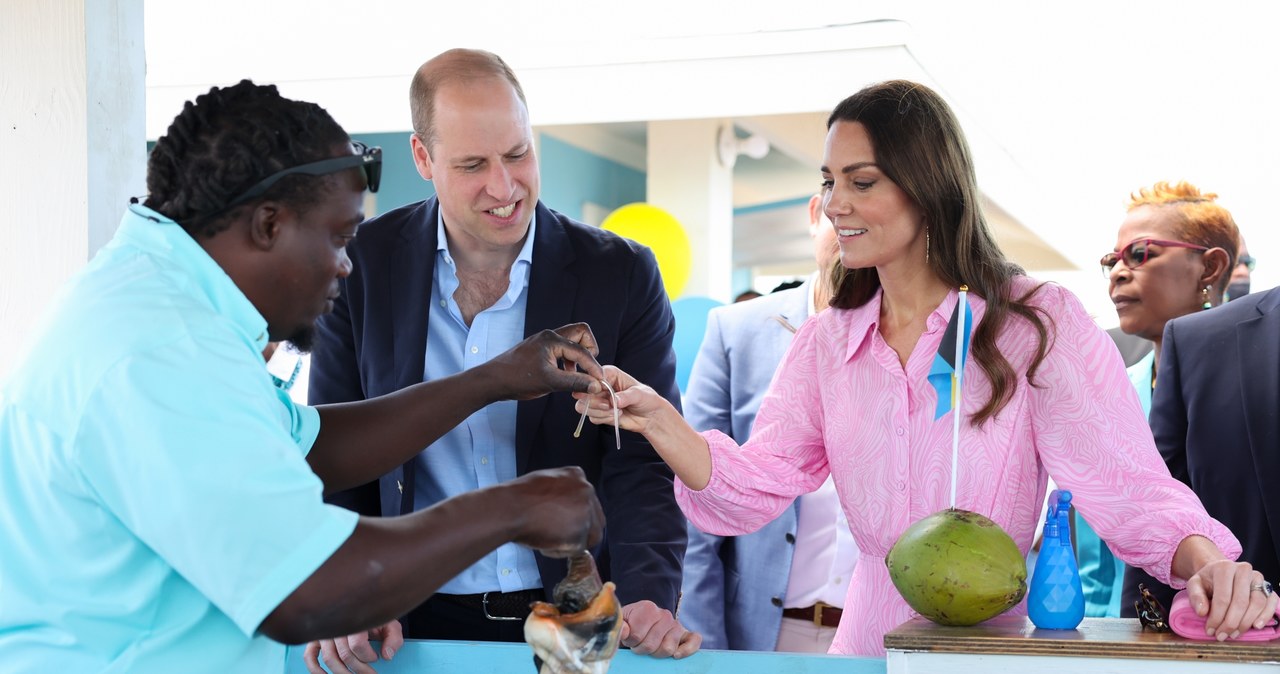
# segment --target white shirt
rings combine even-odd
[[[785,602],[786,608],[803,608],[811,606],[819,601],[834,606],[843,606],[851,576],[859,554],[838,499],[832,479],[829,477],[817,491],[801,496],[794,551]],[[816,315],[813,292],[808,295],[809,316]],[[817,285],[816,273],[811,279],[811,284]]]

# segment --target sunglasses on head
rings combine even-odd
[[[1134,601],[1134,607],[1142,627],[1159,632],[1165,632],[1170,631],[1164,606],[1141,582],[1138,586],[1140,593],[1140,597]]]
[[[1256,264],[1256,259],[1252,256],[1247,254],[1239,257],[1237,261],[1237,265],[1244,265],[1251,272],[1255,270]]]
[[[225,210],[262,196],[273,186],[282,179],[290,175],[299,174],[318,176],[329,174],[352,168],[360,168],[365,176],[368,190],[373,193],[377,192],[380,185],[382,151],[380,147],[370,147],[358,141],[351,141],[357,152],[356,154],[316,161],[285,169],[268,176],[254,185],[227,204]]]
[[[1117,252],[1109,252],[1100,259],[1103,275],[1109,275],[1117,262],[1123,261],[1128,269],[1133,270],[1143,265],[1151,256],[1151,246],[1177,247],[1190,249],[1201,252],[1209,250],[1208,247],[1184,242],[1163,240],[1148,238],[1143,238],[1132,241]]]

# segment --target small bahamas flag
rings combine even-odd
[[[937,392],[937,404],[935,412],[935,422],[953,408],[963,379],[963,371],[966,363],[973,321],[971,309],[967,300],[968,286],[960,286],[957,303],[950,319],[928,375],[928,380]],[[963,334],[962,340],[957,338],[959,334]]]

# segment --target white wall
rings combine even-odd
[[[127,197],[144,193],[145,174],[143,16],[142,0],[6,0],[0,8],[0,223],[4,244],[0,248],[0,267],[4,282],[0,284],[0,378],[9,371],[34,324],[60,286],[114,233]]]

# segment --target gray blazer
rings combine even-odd
[[[687,628],[703,634],[703,648],[772,651],[777,642],[794,547],[799,501],[758,532],[733,538],[705,534],[690,524],[688,548],[685,557],[679,618]],[[696,430],[718,429],[741,443],[747,440],[757,411],[779,363],[790,345],[794,334],[779,319],[798,329],[808,317],[808,298],[812,292],[811,279],[801,286],[743,302],[715,308],[709,314],[705,336],[692,368],[683,402],[685,417]]]

